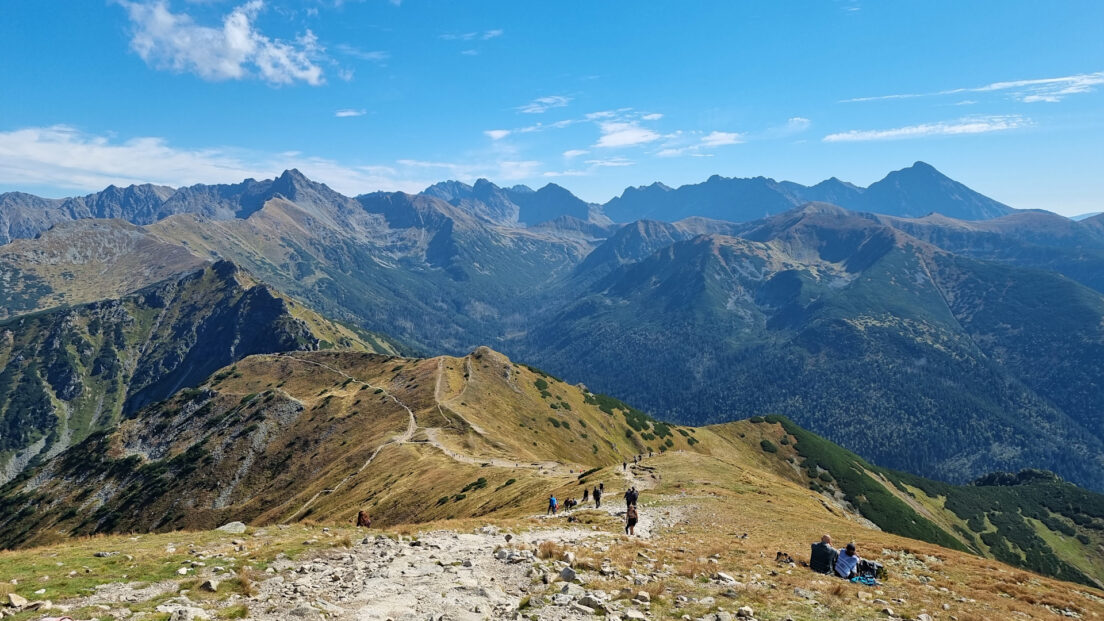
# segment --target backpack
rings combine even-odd
[[[887,577],[887,573],[885,568],[881,563],[869,560],[861,559],[857,567],[857,572],[859,576],[877,578],[875,579],[884,581]]]

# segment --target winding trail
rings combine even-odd
[[[288,355],[283,355],[278,358],[293,360],[325,369],[340,376],[372,389],[382,390],[384,394],[407,412],[409,418],[406,430],[401,434],[394,437],[377,447],[363,464],[354,472],[348,475],[331,488],[320,490],[304,503],[300,508],[285,519],[283,523],[288,523],[307,510],[319,496],[335,492],[351,479],[364,471],[385,447],[392,444],[400,444],[410,442],[417,430],[417,422],[413,410],[384,388],[351,376],[340,370],[325,364]]]
[[[445,446],[437,436],[441,429],[437,427],[419,427],[415,413],[409,406],[385,388],[350,375],[342,370],[323,363],[287,354],[272,354],[274,358],[292,361],[321,368],[362,386],[381,391],[386,397],[405,410],[409,416],[406,430],[377,447],[363,464],[332,487],[318,491],[282,522],[286,524],[302,514],[323,494],[332,494],[345,485],[348,481],[361,474],[387,446],[407,443],[428,445],[432,446],[453,460],[462,463],[481,466],[487,465],[504,468],[522,468],[535,470],[552,475],[572,476],[576,474],[559,462],[521,462],[491,457],[483,457],[464,454]],[[444,358],[438,360],[437,373],[434,395],[438,407],[463,396],[464,391],[442,402],[441,393],[444,374]],[[453,409],[448,410],[481,436],[486,437],[485,432]],[[420,428],[425,432],[426,441],[414,441],[413,437]],[[465,358],[469,379],[471,375],[470,359]]]

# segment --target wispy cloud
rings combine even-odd
[[[1097,72],[1060,77],[996,82],[977,87],[951,89],[933,92],[894,94],[846,99],[841,103],[848,103],[906,99],[951,95],[966,93],[977,93],[1009,91],[1014,99],[1026,103],[1049,102],[1058,102],[1071,95],[1092,92],[1096,87],[1104,83],[1104,72]]]
[[[388,51],[378,50],[367,51],[348,44],[338,44],[334,49],[347,56],[358,59],[382,64],[391,58],[391,54]]]
[[[719,147],[744,143],[748,139],[744,133],[713,131],[704,135],[699,132],[678,132],[671,137],[655,155],[659,157],[676,157],[681,156],[708,157],[713,154],[706,152]]]
[[[1026,127],[1031,124],[1030,120],[1019,115],[974,117],[942,122],[922,124],[888,129],[872,130],[854,130],[830,134],[823,138],[823,142],[853,142],[891,140],[940,136],[965,135],[1004,131]]]
[[[572,149],[563,152],[562,154],[564,158],[568,158],[569,159],[582,156],[588,154],[590,150],[580,149]]]
[[[557,95],[540,97],[528,103],[517,108],[517,111],[528,114],[538,114],[543,113],[551,109],[565,107],[572,101],[571,97]]]
[[[406,159],[397,160],[401,166],[410,168],[445,171],[448,176],[464,181],[473,180],[480,177],[514,181],[524,179],[532,178],[540,175],[541,162],[533,160],[523,160],[503,159],[488,163],[463,163]]]
[[[358,117],[366,114],[366,109],[340,109],[335,112],[335,117],[340,118]]]
[[[493,140],[497,141],[502,139],[508,136],[511,132],[511,130],[499,129],[494,130],[487,130],[483,133]]]
[[[443,40],[466,41],[488,40],[500,37],[504,34],[504,29],[490,29],[490,30],[470,32],[460,33],[446,33],[439,36]]]
[[[583,162],[583,167],[574,168],[558,171],[549,171],[542,173],[545,178],[565,177],[575,177],[588,176],[600,173],[601,169],[610,168],[626,167],[635,165],[634,161],[625,158],[617,157],[611,158],[591,159]],[[587,153],[587,151],[577,150],[579,154]]]
[[[657,132],[641,126],[637,121],[604,121],[599,123],[601,134],[598,141],[594,146],[598,148],[615,148],[626,147],[650,143],[660,139],[662,135]]]
[[[324,83],[323,72],[317,61],[325,52],[309,29],[293,41],[285,41],[268,37],[255,28],[254,20],[264,7],[263,0],[252,0],[234,9],[224,17],[220,27],[199,25],[188,14],[171,12],[165,0],[155,0],[148,2],[117,0],[126,10],[133,29],[130,46],[147,64],[155,68],[193,74],[210,81],[235,80],[257,77],[273,85],[282,85],[302,82],[316,86]]]

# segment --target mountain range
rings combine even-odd
[[[115,299],[225,261],[282,296],[344,324],[379,335],[371,348],[461,355],[484,343],[602,392],[615,394],[666,420],[697,424],[780,413],[881,465],[961,484],[997,469],[1046,468],[1090,489],[1104,490],[1104,434],[1097,411],[1101,400],[1104,228],[1101,216],[1077,222],[1046,212],[1010,210],[919,163],[863,190],[831,180],[811,188],[766,180],[711,180],[662,194],[682,197],[658,219],[615,224],[637,208],[587,205],[559,186],[500,188],[489,182],[444,182],[418,195],[379,192],[348,198],[291,170],[272,180],[174,190],[146,185],[49,203],[78,218],[0,247],[3,285],[1,315],[14,320],[64,304],[72,307]],[[878,207],[864,212],[825,203],[794,204],[814,197]],[[28,196],[7,194],[0,205],[35,205]],[[42,439],[44,431],[20,439],[20,451]],[[104,213],[147,224],[85,217]],[[740,213],[768,216],[741,222]],[[96,213],[71,207],[98,205]]]
[[[660,183],[628,189],[604,204],[587,203],[556,183],[534,190],[524,185],[502,188],[483,178],[470,185],[455,180],[430,185],[422,194],[448,203],[476,217],[497,224],[532,226],[560,219],[605,225],[648,219],[672,222],[693,216],[738,222],[758,219],[811,202],[827,202],[853,210],[905,217],[918,217],[933,213],[964,220],[984,220],[1014,213],[1010,207],[982,195],[949,178],[922,161],[888,174],[885,178],[865,188],[832,178],[811,186],[765,178],[728,178],[716,175],[701,183],[672,188]],[[243,219],[262,208],[267,200],[279,196],[304,204],[320,200],[330,204],[353,202],[329,189],[305,199],[298,196],[301,191],[317,192],[298,171],[292,170],[273,180],[247,179],[239,184],[197,185],[179,188],[152,185],[110,186],[103,191],[79,197],[48,199],[20,192],[0,193],[0,243],[34,236],[60,222],[83,219],[122,219],[134,224],[149,224],[177,214],[191,214],[215,220]]]

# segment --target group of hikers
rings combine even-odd
[[[639,464],[644,458],[643,454],[638,454],[633,456],[633,461],[634,465]],[[627,461],[623,461],[623,471],[627,471],[628,463]],[[652,451],[649,451],[648,457],[653,457],[654,455]]]
[[[593,498],[595,504],[595,508],[601,508],[601,499],[604,492],[604,483],[600,483],[592,489],[586,488],[584,489],[581,503],[587,503],[589,498]],[[549,496],[546,515],[557,515],[560,505],[557,499],[554,494]],[[563,502],[563,509],[568,510],[574,508],[580,505],[580,501],[570,498]]]
[[[825,534],[818,543],[812,544],[809,565],[812,570],[824,574],[833,574],[838,577],[850,580],[868,580],[873,581],[880,577],[884,577],[881,565],[875,562],[864,560],[859,557],[855,544],[851,541],[842,549],[833,548],[830,535]]]
[[[631,487],[623,494],[626,503],[625,526],[625,534],[634,535],[636,526],[639,518],[637,506],[639,497],[639,493],[635,487]],[[600,483],[592,489],[588,488],[584,489],[581,502],[584,503],[588,502],[588,498],[592,498],[596,509],[601,508],[601,500],[604,493],[604,483]],[[546,515],[556,515],[560,508],[560,501],[553,494],[549,496]],[[573,498],[569,498],[563,502],[563,507],[566,511],[582,504]]]

